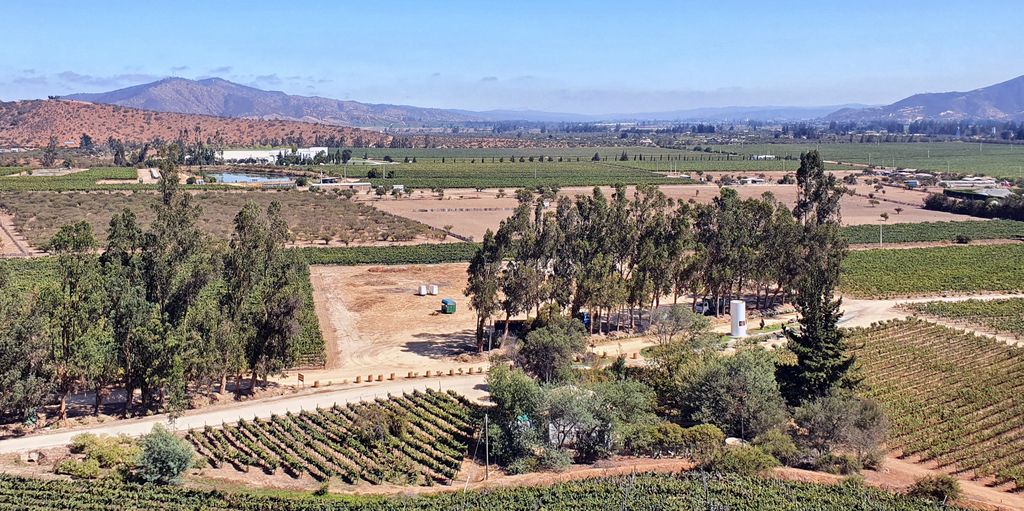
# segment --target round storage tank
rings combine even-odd
[[[745,302],[741,300],[732,300],[730,303],[731,329],[731,336],[736,337],[745,337],[747,333],[746,319]]]

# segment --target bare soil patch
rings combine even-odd
[[[498,190],[492,189],[480,191],[464,189],[446,190],[443,200],[428,192],[417,191],[410,197],[397,200],[387,199],[368,201],[372,206],[383,211],[418,221],[439,229],[450,224],[453,233],[480,240],[487,229],[496,230],[502,220],[509,217],[517,204],[512,189],[505,189],[506,197],[498,198]],[[883,212],[889,215],[888,223],[911,223],[935,221],[979,220],[973,217],[926,210],[921,207],[883,200],[879,193],[879,204],[875,205],[865,196],[844,196],[842,200],[843,225],[878,224]],[[659,189],[673,200],[708,203],[720,193],[718,185],[704,184],[700,185],[664,185]],[[796,185],[765,184],[737,186],[733,187],[742,199],[758,197],[767,192],[774,195],[776,199],[790,206],[795,204],[797,196]],[[887,187],[886,196],[923,204],[924,193]],[[590,195],[592,187],[568,187],[560,190],[560,194],[566,196]],[[612,193],[612,187],[600,187],[607,196]],[[869,185],[858,185],[867,193],[872,190]],[[636,187],[631,186],[626,189],[630,197],[635,191]],[[895,208],[902,208],[898,214]]]
[[[485,365],[483,358],[475,354],[475,315],[468,308],[468,300],[462,291],[465,285],[467,264],[443,264],[438,265],[380,266],[311,266],[310,271],[318,317],[327,345],[328,365],[325,371],[310,371],[310,377],[336,379],[382,374],[386,377],[393,373],[404,377],[408,372],[445,371],[458,367]],[[440,300],[447,296],[457,301],[457,313],[449,315],[440,313]],[[438,284],[440,294],[436,296],[417,296],[417,290],[422,285]]]

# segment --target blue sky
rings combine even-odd
[[[467,109],[526,109],[588,113],[638,112],[727,105],[827,105],[843,103],[887,103],[917,92],[973,89],[1024,74],[1024,58],[1019,50],[1024,14],[1018,1],[955,2],[903,0],[844,2],[772,1],[466,1],[188,1],[11,1],[4,4],[3,55],[0,59],[0,100],[24,99],[79,92],[107,91],[172,75],[193,78],[216,76],[266,89],[362,101]]]

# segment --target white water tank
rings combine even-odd
[[[438,285],[430,285],[429,291],[430,295],[438,295],[439,293]]]
[[[730,303],[731,329],[731,337],[745,337],[747,334],[746,317],[745,302],[742,300],[732,300]]]
[[[417,295],[421,296],[426,296],[427,294],[427,285],[423,284],[422,283],[419,287]]]

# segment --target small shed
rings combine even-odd
[[[440,302],[442,303],[441,308],[441,312],[444,314],[454,314],[456,311],[456,303],[453,299],[449,298],[445,298]]]

